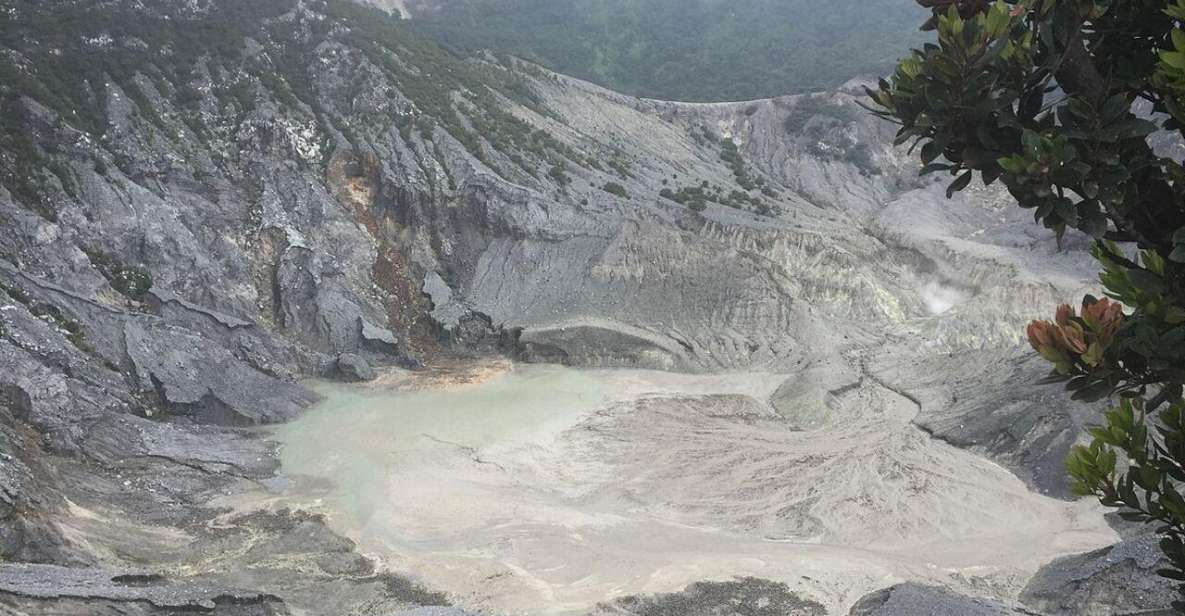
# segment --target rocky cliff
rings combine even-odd
[[[918,423],[938,437],[994,457],[1041,489],[1065,495],[1056,464],[1083,421],[1060,413],[1058,393],[1026,384],[1034,370],[1016,357],[1021,323],[1089,287],[1090,267],[1075,239],[1061,252],[993,187],[948,200],[891,141],[891,129],[861,112],[857,84],[837,92],[736,104],[680,104],[629,98],[506,57],[455,57],[373,11],[342,0],[107,2],[12,2],[0,10],[0,541],[0,604],[31,613],[165,613],[181,609],[242,613],[379,613],[448,601],[401,576],[381,571],[317,518],[298,512],[234,515],[218,500],[278,482],[274,450],[251,426],[284,421],[315,401],[299,377],[365,379],[376,365],[414,366],[454,354],[503,353],[528,361],[706,371],[756,368],[788,375],[773,403],[805,428],[830,421],[828,408],[855,382],[890,388],[921,406]],[[1048,420],[1013,423],[977,419],[1005,394],[1018,416],[1046,413]]]

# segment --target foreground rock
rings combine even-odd
[[[337,357],[336,364],[337,376],[342,379],[351,382],[368,381],[373,380],[376,376],[375,371],[364,358],[354,354],[343,354]]]
[[[1156,570],[1167,567],[1167,561],[1161,552],[1155,534],[1143,534],[1127,538],[1113,546],[1084,554],[1064,557],[1049,564],[1035,575],[1021,595],[1024,602],[1046,614],[1059,616],[1063,615],[1146,614],[1156,616],[1169,616],[1176,613],[1170,606],[1180,597],[1177,591],[1156,574]]]
[[[9,564],[0,567],[0,605],[27,613],[86,614],[127,612],[163,614],[176,611],[216,612],[224,614],[288,614],[277,597],[211,587],[189,581],[174,585],[160,575],[86,568],[68,568],[51,565]]]
[[[1020,608],[1010,608],[999,602],[963,596],[941,588],[910,583],[897,585],[871,594],[862,599],[851,608],[848,616],[917,616],[925,614],[959,616],[1006,616],[1032,613]]]
[[[790,591],[785,584],[750,577],[724,582],[697,582],[681,592],[648,596],[630,596],[598,607],[593,613],[599,616],[713,616],[730,613],[742,613],[753,616],[827,616],[823,605],[802,598]]]

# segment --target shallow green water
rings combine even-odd
[[[474,450],[531,437],[544,432],[563,429],[585,413],[600,407],[606,398],[602,381],[591,373],[554,366],[522,366],[484,382],[436,391],[400,391],[331,383],[317,383],[312,386],[325,399],[299,419],[278,428],[273,437],[282,444],[281,457],[284,473],[299,480],[313,479],[336,510],[364,526],[372,518],[398,505],[398,495],[390,494],[388,476],[419,464],[439,451],[457,452],[457,447]]]

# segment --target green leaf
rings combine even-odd
[[[972,171],[968,170],[962,174],[949,185],[946,191],[946,195],[948,199],[952,197],[956,193],[966,188],[969,184],[973,175]]]
[[[1141,269],[1132,269],[1127,272],[1127,279],[1140,291],[1148,295],[1160,295],[1164,289],[1164,283],[1162,279],[1154,273]]]
[[[1066,384],[1065,389],[1069,391],[1077,391],[1082,389],[1091,384],[1092,378],[1088,376],[1079,376],[1073,378]]]
[[[895,137],[893,144],[896,145],[901,145],[910,139],[918,135],[919,131],[914,128],[902,128]]]
[[[987,13],[986,25],[988,33],[993,37],[998,37],[1004,33],[1008,26],[1010,21],[1010,17],[1007,9],[1000,3],[996,3]]]
[[[931,140],[923,145],[920,152],[922,164],[929,164],[937,158],[942,152],[942,146],[936,141]]]
[[[1166,537],[1161,539],[1158,543],[1162,551],[1163,552],[1171,557],[1174,556],[1180,556],[1182,553],[1182,548],[1180,544],[1169,537]]]
[[[1106,218],[1094,202],[1087,201],[1079,204],[1078,207],[1080,218],[1078,228],[1096,239],[1101,239],[1105,234],[1108,229],[1108,222]]]
[[[1018,103],[1018,115],[1023,118],[1034,118],[1040,110],[1044,99],[1044,92],[1042,87],[1034,87],[1022,95]]]
[[[1174,68],[1185,69],[1185,53],[1170,51],[1163,51],[1163,50],[1158,53],[1162,62]]]
[[[1105,123],[1109,124],[1114,122],[1128,112],[1130,105],[1126,97],[1122,94],[1117,94],[1112,96],[1105,101],[1101,110],[1102,117]],[[1185,54],[1182,54],[1182,60],[1185,61]]]
[[[1116,125],[1112,129],[1116,131],[1121,138],[1128,138],[1145,137],[1157,131],[1158,129],[1157,125],[1147,120],[1132,118]]]
[[[1168,257],[1172,261],[1180,263],[1185,263],[1185,243],[1178,243]]]
[[[1089,386],[1079,390],[1074,393],[1071,398],[1079,401],[1092,402],[1100,400],[1106,397],[1110,394],[1112,387],[1105,381],[1099,381]]]
[[[1054,204],[1054,210],[1061,219],[1071,226],[1077,226],[1078,214],[1074,203],[1068,199],[1058,199]]]
[[[1020,157],[1002,157],[997,159],[997,163],[1007,174],[1016,175],[1023,173],[1026,165],[1024,159]]]
[[[1039,156],[1042,144],[1042,139],[1040,134],[1031,130],[1026,129],[1022,135],[1022,143],[1028,153],[1035,158],[1035,157]]]
[[[1175,580],[1185,581],[1185,572],[1173,569],[1162,568],[1157,570],[1157,574],[1162,577]]]
[[[1067,107],[1072,114],[1080,120],[1084,120],[1088,121],[1092,118],[1093,114],[1091,107],[1087,102],[1080,98],[1073,98],[1068,101]]]
[[[981,170],[981,180],[985,186],[989,186],[995,182],[1001,175],[1003,171],[997,166],[990,166]]]

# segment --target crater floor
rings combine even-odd
[[[1096,504],[1056,500],[1033,493],[1014,475],[992,462],[932,438],[910,423],[917,405],[867,378],[834,394],[828,420],[805,432],[767,403],[784,376],[760,373],[689,375],[622,369],[582,370],[536,365],[482,364],[423,374],[392,372],[370,385],[317,384],[325,400],[309,413],[275,431],[290,484],[279,501],[324,512],[334,527],[393,569],[416,572],[430,587],[451,589],[460,605],[511,614],[583,614],[597,603],[632,594],[675,591],[699,580],[752,576],[775,580],[841,614],[867,592],[906,580],[933,581],[979,595],[1012,600],[1036,568],[1060,555],[1102,547],[1116,540]]]

